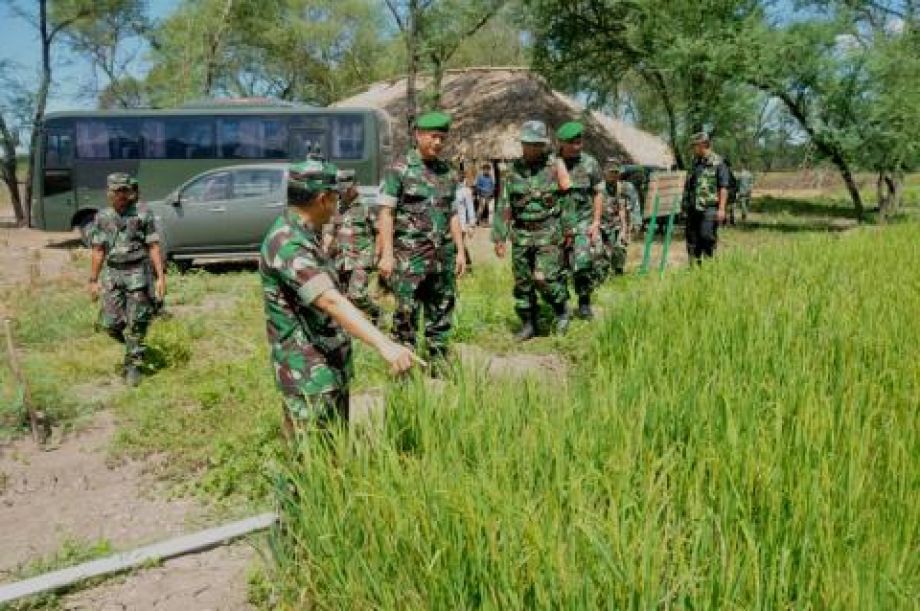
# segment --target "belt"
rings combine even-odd
[[[105,265],[113,269],[127,269],[137,267],[147,262],[148,258],[146,254],[145,255],[135,260],[129,261],[116,261],[106,260]]]
[[[522,229],[528,231],[538,231],[546,229],[556,222],[556,217],[548,217],[544,219],[536,221],[529,221],[515,220],[512,226],[516,229]]]

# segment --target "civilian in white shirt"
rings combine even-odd
[[[464,239],[464,254],[468,268],[472,264],[469,252],[469,243],[473,236],[473,231],[477,223],[477,219],[472,189],[468,180],[465,180],[458,185],[455,197],[455,203]]]

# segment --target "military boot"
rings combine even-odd
[[[568,306],[566,302],[554,305],[554,310],[556,317],[556,333],[559,335],[565,335],[570,324],[570,316]]]
[[[579,298],[579,304],[577,314],[578,317],[585,320],[589,320],[593,319],[593,312],[591,306],[591,302],[590,295],[581,295]]]
[[[142,377],[140,369],[135,364],[128,364],[125,368],[125,380],[127,385],[131,387],[136,387],[140,384]]]
[[[520,342],[529,340],[536,336],[537,331],[536,316],[535,311],[530,311],[525,314],[523,312],[521,316],[523,324],[521,329],[514,337],[515,341]]]

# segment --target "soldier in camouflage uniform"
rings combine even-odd
[[[686,238],[688,254],[692,262],[701,262],[703,257],[712,257],[717,247],[719,225],[725,222],[730,176],[728,168],[720,156],[711,150],[709,136],[705,133],[701,132],[694,135],[691,140],[694,150],[693,167],[689,170],[684,192],[683,206],[686,217]]]
[[[359,197],[348,203],[343,201],[332,223],[332,228],[330,256],[334,258],[338,280],[347,298],[366,314],[375,324],[379,322],[381,311],[370,295],[370,277],[375,268],[375,215],[370,203]]]
[[[335,214],[339,198],[336,167],[315,158],[289,167],[287,199],[288,207],[268,231],[261,248],[259,265],[271,358],[276,381],[283,397],[286,435],[290,438],[318,429],[326,429],[332,421],[347,421],[349,408],[349,386],[353,372],[350,334],[376,348],[395,374],[411,368],[414,356],[408,349],[391,341],[366,319],[338,290],[334,264],[322,247],[322,229]],[[353,191],[348,198],[358,195]]]
[[[597,277],[596,265],[599,253],[601,220],[606,192],[601,166],[594,157],[582,150],[583,124],[573,121],[561,125],[556,134],[560,142],[560,155],[566,165],[572,185],[563,202],[563,229],[565,237],[565,258],[568,272],[578,299],[578,317],[585,319],[592,319],[591,296]]]
[[[106,178],[110,206],[98,213],[90,238],[92,250],[91,274],[89,279],[91,295],[95,301],[101,294],[102,305],[98,323],[112,337],[125,344],[124,376],[129,385],[136,386],[140,381],[145,348],[144,339],[155,309],[150,290],[150,267],[156,273],[155,298],[161,301],[166,291],[166,281],[158,235],[153,215],[147,207],[137,203],[138,192],[137,181],[130,175],[123,173],[113,173]]]
[[[455,302],[455,277],[465,273],[465,259],[455,255],[462,250],[462,232],[454,204],[458,183],[458,176],[447,162],[440,157],[451,122],[450,116],[440,112],[428,112],[419,117],[415,134],[418,148],[409,151],[405,158],[392,166],[386,173],[378,202],[378,236],[381,258],[378,267],[380,275],[386,279],[392,278],[391,286],[397,301],[392,328],[398,341],[410,346],[416,346],[419,317],[424,309],[426,343],[429,354],[438,357],[445,356]]]
[[[563,234],[560,216],[564,196],[570,185],[570,180],[564,163],[548,150],[549,140],[545,124],[540,121],[528,121],[522,126],[521,135],[523,157],[513,161],[505,174],[493,221],[492,237],[497,257],[504,257],[506,241],[510,238],[512,243],[512,269],[514,277],[513,293],[516,311],[524,324],[515,337],[518,341],[526,341],[537,334],[537,291],[550,304],[557,318],[557,332],[564,333],[568,327],[569,319],[562,247]]]
[[[607,269],[618,274],[624,273],[631,226],[630,221],[634,208],[638,207],[639,194],[631,182],[622,180],[621,166],[616,161],[611,159],[608,163],[605,180],[607,198],[602,219],[601,233]]]

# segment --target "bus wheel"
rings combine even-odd
[[[91,233],[95,219],[96,213],[95,211],[90,211],[82,214],[76,219],[75,224],[80,234],[80,239],[83,245],[87,248],[91,246]]]

